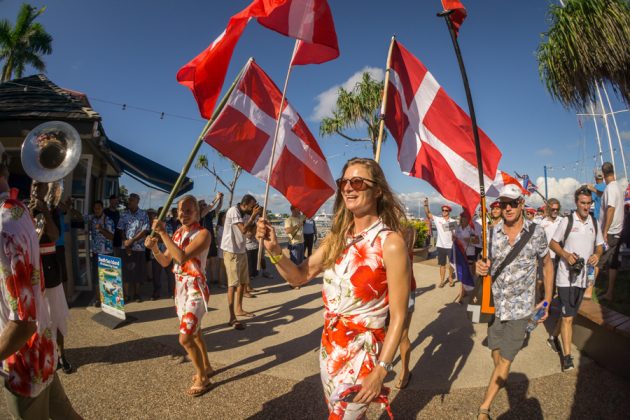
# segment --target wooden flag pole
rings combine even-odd
[[[395,40],[395,36],[392,36],[389,48],[387,59],[382,102],[379,117],[380,120],[379,125],[379,130],[376,148],[375,157],[374,161],[379,162],[384,132],[385,116],[385,110],[387,101],[388,91],[388,87],[390,75],[391,58],[392,54],[393,47]]]
[[[262,217],[264,221],[267,216],[268,198],[271,178],[273,170],[276,146],[277,146],[277,140],[280,127],[288,83],[292,71],[293,65],[292,67],[293,58],[296,54],[299,43],[299,39],[296,39],[293,51],[286,76],[283,90],[274,135],[268,169],[263,206],[263,212]],[[261,264],[263,253],[263,239],[261,238],[259,242],[259,246],[257,260],[257,271],[261,270]]]
[[[482,156],[478,129],[474,107],[471,92],[467,75],[454,27],[450,19],[450,14],[454,11],[450,10],[446,10],[438,13],[438,17],[443,17],[447,25],[455,51],[463,81],[473,130],[473,135],[475,144],[479,181],[479,186],[481,211],[482,233],[482,259],[487,260],[487,216],[483,166]]]
[[[235,88],[237,83],[241,78],[253,58],[250,58],[240,71],[220,102],[215,109],[211,117],[207,122],[197,140],[186,162],[183,167],[181,172],[171,191],[167,200],[158,216],[158,221],[163,221],[168,213],[171,205],[177,194],[190,168],[203,141],[205,134],[209,128],[216,119],[224,107],[230,95]],[[150,234],[155,236],[155,231]]]

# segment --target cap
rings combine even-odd
[[[535,214],[537,210],[532,207],[527,207],[526,206],[525,211],[530,214]]]
[[[537,211],[542,212],[546,211],[545,210],[545,208],[546,207],[542,206],[538,208]]]
[[[604,178],[602,173],[598,172],[595,175],[595,179],[602,179]]]
[[[513,199],[511,200],[522,198],[523,194],[521,189],[517,186],[513,184],[509,184],[504,186],[501,190],[498,199],[504,198]]]
[[[498,208],[500,207],[500,203],[497,201],[495,201],[491,203],[490,206],[491,210],[493,208]]]
[[[442,210],[447,209],[450,213],[452,210],[452,208],[451,207],[447,205],[445,205],[441,206],[441,208]]]

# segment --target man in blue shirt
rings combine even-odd
[[[140,198],[137,194],[133,193],[129,195],[128,208],[121,215],[116,229],[122,230],[122,254],[123,276],[123,283],[125,290],[125,303],[131,298],[137,302],[141,301],[139,293],[139,286],[147,277],[144,238],[150,229],[148,216],[146,212],[138,208]]]
[[[595,218],[599,221],[600,217],[600,213],[601,199],[603,195],[606,185],[603,178],[603,174],[599,171],[595,176],[595,184],[589,184],[588,188],[591,192],[594,208],[593,214]]]
[[[96,307],[100,307],[101,302],[98,275],[98,255],[113,255],[113,243],[115,227],[113,220],[105,214],[102,200],[96,200],[93,205],[93,213],[86,217],[87,226],[89,234],[90,251],[92,266],[92,273],[95,291],[94,298],[92,304]]]

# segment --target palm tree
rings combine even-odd
[[[361,81],[356,84],[353,89],[349,91],[343,88],[339,88],[336,104],[332,117],[326,117],[321,120],[319,132],[322,137],[337,134],[347,140],[355,142],[371,142],[374,156],[376,151],[380,120],[379,116],[384,83],[373,79],[368,72],[363,72]],[[367,137],[359,138],[348,135],[343,132],[360,124],[365,124],[367,128]],[[383,142],[388,134],[384,130]]]
[[[626,103],[630,104],[630,7],[627,0],[560,0],[561,5],[551,5],[549,12],[551,20],[551,26],[538,48],[537,55],[540,75],[552,97],[557,100],[566,108],[583,109],[595,96],[596,84],[601,81],[608,81],[616,92],[622,96]]]
[[[45,6],[38,10],[25,3],[21,6],[14,28],[8,20],[0,20],[0,60],[5,61],[2,70],[1,82],[6,82],[14,77],[18,78],[22,77],[26,65],[30,65],[41,72],[45,72],[45,65],[41,57],[52,53],[52,36],[48,34],[40,23],[34,22],[36,18],[45,11]]]
[[[227,189],[229,193],[228,198],[228,207],[232,207],[234,193],[236,184],[238,179],[242,173],[242,168],[238,165],[231,161],[231,163],[233,174],[232,180],[228,183],[222,179],[220,175],[215,171],[214,164],[210,169],[208,158],[204,153],[198,156],[195,166],[198,169],[204,169],[214,176],[216,180],[220,183]]]

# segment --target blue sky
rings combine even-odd
[[[225,27],[230,17],[248,4],[247,0],[180,2],[65,0],[61,2],[30,2],[37,6],[47,5],[47,11],[38,19],[54,37],[53,54],[45,58],[48,77],[58,85],[86,93],[96,111],[101,114],[107,135],[115,141],[179,172],[203,124],[190,91],[175,81],[176,71],[206,47]],[[465,1],[469,15],[461,30],[459,39],[471,84],[479,124],[504,153],[500,167],[507,172],[526,172],[534,179],[542,176],[544,164],[554,167],[550,172],[556,195],[565,195],[562,178],[576,178],[581,182],[591,178],[596,150],[593,120],[584,118],[580,129],[575,113],[552,101],[538,75],[535,51],[548,24],[546,14],[550,1],[512,2],[493,0]],[[368,144],[347,143],[338,137],[319,138],[317,116],[325,112],[331,93],[363,68],[382,75],[390,37],[394,35],[424,63],[454,100],[467,110],[464,91],[452,46],[443,20],[434,16],[441,8],[439,0],[421,1],[329,0],[335,21],[341,54],[337,60],[320,65],[296,67],[289,82],[288,99],[308,123],[328,158],[333,176],[338,177],[344,161],[353,156],[371,156]],[[282,85],[294,42],[251,21],[237,47],[226,80],[226,87],[249,56],[253,56],[278,85]],[[396,158],[395,144],[391,139],[385,143],[381,161],[388,179],[412,211],[418,211],[422,197],[429,196],[437,203],[440,199],[428,183],[401,175]],[[124,176],[121,183],[144,197],[141,205],[157,207],[165,197]],[[214,196],[215,181],[202,172],[192,168],[190,174],[195,180],[194,193],[200,196]],[[260,181],[246,174],[239,180],[236,197],[248,192],[262,195],[265,186]],[[22,1],[0,0],[0,18],[14,20]],[[219,157],[210,146],[204,144],[201,149],[223,174],[230,176],[229,163]],[[620,131],[630,147],[630,114],[622,113],[617,115]],[[272,210],[283,211],[289,207],[285,200],[272,191]],[[134,110],[130,105],[166,113],[164,120],[156,113]],[[610,91],[615,109],[626,108]],[[604,159],[610,158],[604,133]],[[127,111],[108,102],[128,104]],[[614,147],[617,141],[611,125]]]

